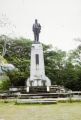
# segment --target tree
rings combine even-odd
[[[80,57],[81,53],[81,46],[80,46],[76,49],[71,51],[68,53],[67,53],[64,51],[57,49],[53,49],[51,45],[45,45],[43,44],[44,53],[45,69],[46,74],[50,79],[53,86],[53,84],[62,85],[70,89],[75,90],[81,90],[81,61]],[[20,38],[15,38],[13,39],[9,38],[6,44],[6,49],[7,49],[6,53],[4,57],[8,62],[12,64],[17,68],[16,71],[12,71],[12,72],[8,71],[5,73],[9,76],[11,83],[11,85],[18,86],[20,86],[25,85],[25,81],[26,81],[30,74],[30,53],[32,41],[28,40],[30,39]],[[3,39],[1,42],[0,40],[0,45],[3,45],[4,43]],[[2,47],[0,50],[1,51]]]
[[[45,54],[45,64],[46,72],[47,76],[51,79],[53,85],[54,84],[60,84],[60,85],[64,83],[62,83],[63,81],[63,70],[65,63],[66,53],[64,51],[58,50],[52,51],[54,50],[50,51],[46,51]]]
[[[16,71],[10,72],[12,71],[8,71],[6,72],[10,79],[12,84],[15,85],[21,85],[21,86],[25,84],[26,79],[29,77],[29,73],[30,59],[30,50],[31,44],[32,42],[30,40],[22,38],[16,39],[18,38],[12,39],[9,38],[6,44],[6,49],[7,49],[6,53],[4,57],[8,62],[9,63],[13,64],[18,70],[19,71],[14,72]],[[1,45],[5,43],[4,42],[2,39],[1,44]]]

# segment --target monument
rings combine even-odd
[[[36,18],[34,25],[33,23],[33,27],[32,30],[33,28],[34,37],[34,41],[31,47],[31,57],[30,72],[30,77],[28,78],[26,83],[27,87],[27,89],[26,87],[28,93],[30,91],[30,87],[36,87],[40,86],[38,87],[45,86],[47,89],[47,91],[50,91],[51,82],[49,78],[45,75],[45,67],[44,62],[43,47],[42,45],[39,41],[39,35],[41,30],[41,26],[38,22]]]

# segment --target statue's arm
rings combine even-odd
[[[34,25],[33,23],[32,30],[33,32],[34,30]]]
[[[39,23],[39,27],[41,31],[41,25]]]
[[[41,31],[41,25],[39,23],[39,34]]]

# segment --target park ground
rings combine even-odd
[[[48,105],[30,104],[32,105],[16,105],[13,103],[4,103],[0,102],[0,120],[81,120],[81,102],[69,103],[60,103]]]

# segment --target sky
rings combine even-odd
[[[81,37],[81,0],[0,0],[0,35],[3,34],[5,34],[9,36],[18,37],[24,37],[33,40],[34,38],[32,30],[32,26],[34,22],[35,19],[38,19],[38,21],[41,25],[42,26],[40,36],[40,42],[44,43],[45,44],[52,44],[54,48],[55,47],[66,51],[73,49],[74,49],[81,43],[73,39],[80,39]]]

